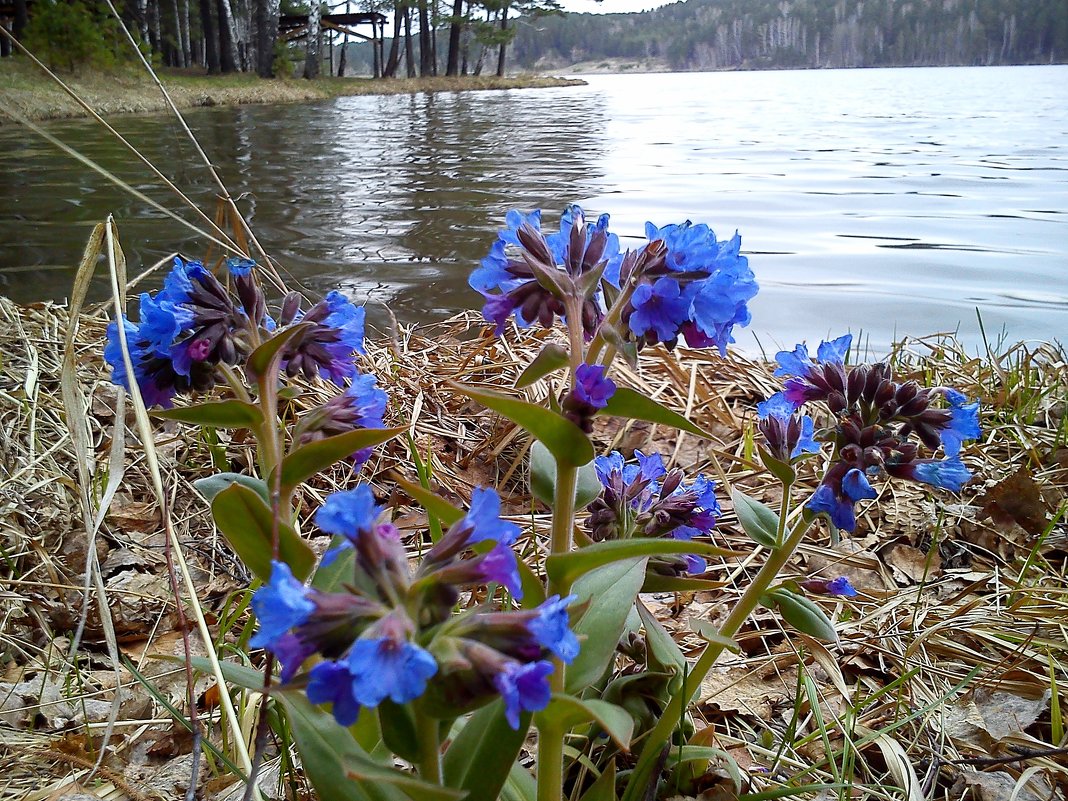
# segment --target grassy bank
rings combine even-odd
[[[315,81],[295,80],[265,80],[249,74],[214,76],[165,70],[159,75],[179,109],[228,105],[306,102],[348,95],[375,95],[555,87],[583,84],[580,80],[540,76],[516,76],[510,77],[476,76],[376,80],[365,78],[323,78]],[[85,116],[84,110],[67,96],[50,78],[24,59],[2,59],[0,63],[0,109],[10,109],[29,119],[42,120]],[[155,84],[141,71],[130,69],[111,72],[87,71],[78,76],[59,76],[101,115],[166,111],[164,99]],[[1,113],[0,124],[9,120]]]
[[[814,535],[791,563],[788,576],[848,575],[862,595],[834,610],[841,642],[829,648],[784,634],[768,615],[757,618],[739,637],[744,650],[723,662],[703,685],[694,718],[739,766],[749,793],[789,791],[794,798],[918,798],[923,780],[930,798],[1008,799],[1019,780],[1022,799],[1051,798],[1040,792],[1068,781],[1062,691],[1067,681],[1064,502],[1068,476],[1066,353],[1058,346],[1014,346],[978,359],[947,336],[902,342],[890,357],[897,372],[931,385],[953,385],[982,400],[984,435],[965,455],[977,478],[956,498],[932,496],[916,484],[892,483],[880,503],[863,507],[858,532],[838,545]],[[58,399],[67,311],[50,303],[21,308],[0,297],[0,453],[6,469],[0,484],[0,584],[8,611],[0,637],[0,799],[43,799],[70,782],[85,782],[114,701],[119,715],[96,783],[135,799],[181,797],[192,766],[191,743],[171,716],[183,718],[184,673],[148,654],[181,655],[182,645],[161,548],[161,521],[138,444],[130,438],[116,463],[109,452],[113,438],[128,437],[101,360],[106,312],[83,316],[73,340],[75,383],[95,477],[125,472],[93,545],[118,642],[129,662],[112,671],[95,605],[77,651],[67,653],[81,608],[88,540],[78,495],[86,489],[95,506],[105,480],[79,488],[71,418]],[[502,486],[508,513],[536,523],[532,554],[543,544],[548,516],[531,505],[522,477],[526,440],[514,427],[447,389],[447,378],[493,387],[513,386],[520,368],[545,344],[543,334],[471,338],[479,323],[470,315],[436,328],[403,331],[370,346],[360,367],[388,379],[390,425],[412,424],[412,440],[428,458],[438,493],[461,505],[475,483]],[[713,437],[706,441],[643,423],[602,423],[594,433],[598,448],[645,449],[765,498],[778,484],[753,461],[754,404],[778,385],[769,363],[682,349],[664,358],[644,355],[637,371],[620,365],[617,379],[693,416]],[[209,442],[189,427],[161,423],[155,440],[171,502],[169,516],[187,550],[202,604],[226,649],[243,622],[232,613],[230,594],[247,586],[247,575],[218,536],[190,480],[214,471],[224,449],[236,465],[249,461],[248,441]],[[719,591],[644,597],[689,655],[702,647],[691,622],[712,619],[736,601],[763,556],[742,533],[725,492],[716,541],[735,550],[709,567],[725,584]],[[360,475],[388,494],[394,469],[412,478],[403,442],[382,446]],[[237,779],[219,762],[199,763],[205,799],[233,798]],[[306,531],[321,495],[355,480],[343,465],[310,492],[300,514]],[[396,519],[411,547],[425,517],[411,504]],[[314,405],[329,395],[328,387],[309,386],[299,402]],[[863,789],[849,796],[832,790],[855,780]],[[208,736],[225,750],[216,722]]]

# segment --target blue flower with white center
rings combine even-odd
[[[578,600],[578,596],[572,595],[562,598],[558,595],[553,595],[537,608],[537,616],[528,623],[528,629],[538,642],[565,663],[570,663],[579,654],[580,646],[577,638],[571,630],[567,607],[573,602]]]
[[[635,337],[644,337],[651,340],[654,335],[657,341],[670,342],[677,338],[681,326],[689,319],[691,299],[683,293],[677,280],[668,276],[663,276],[653,284],[641,284],[635,290],[631,298],[633,310],[627,323]]]
[[[574,392],[577,398],[584,403],[596,409],[601,409],[605,408],[616,389],[616,384],[605,375],[606,367],[600,364],[595,365],[583,364],[577,368]]]
[[[467,539],[468,544],[491,540],[509,546],[515,543],[520,533],[519,526],[500,518],[501,503],[500,498],[495,489],[478,487],[473,490],[469,510],[464,519],[464,526],[471,529]]]
[[[431,654],[416,644],[395,635],[388,635],[374,638],[360,638],[354,643],[346,661],[349,672],[353,675],[352,687],[354,697],[361,706],[375,707],[387,697],[394,702],[400,704],[414,700],[424,693],[427,681],[437,673],[439,666]]]
[[[250,646],[270,649],[289,630],[306,622],[315,610],[315,604],[309,597],[309,590],[294,577],[288,565],[279,561],[272,561],[272,570],[269,583],[260,588],[253,596],[251,604],[259,622],[259,629],[250,641]]]
[[[306,691],[309,701],[314,704],[332,703],[333,707],[332,712],[335,719],[341,726],[348,727],[355,724],[361,707],[354,694],[355,677],[344,660],[322,662],[314,666],[308,674],[309,679]]]
[[[979,402],[968,403],[967,396],[955,389],[947,388],[942,391],[950,405],[951,418],[948,424],[941,432],[941,441],[943,449],[947,457],[956,457],[959,453],[964,442],[978,439],[981,434],[981,429],[979,423]]]
[[[531,663],[523,664],[516,662],[507,662],[503,670],[494,677],[494,684],[504,701],[506,720],[513,730],[519,730],[520,716],[523,711],[535,712],[544,709],[551,699],[551,690],[549,678],[554,669],[552,663],[543,660]]]

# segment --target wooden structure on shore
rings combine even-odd
[[[324,13],[321,17],[321,31],[329,35],[329,56],[331,67],[329,72],[333,73],[335,36],[339,33],[345,35],[345,41],[351,36],[371,43],[373,58],[373,76],[377,78],[381,77],[384,64],[384,41],[386,16],[377,12],[360,12],[358,13]],[[281,15],[279,19],[279,36],[286,41],[292,41],[308,37],[308,15]],[[361,32],[356,28],[369,25],[371,29],[370,35]],[[338,70],[343,69],[345,61],[345,52],[342,48],[341,65]]]

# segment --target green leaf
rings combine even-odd
[[[400,705],[386,699],[377,708],[382,738],[388,748],[397,755],[411,762],[417,762],[420,756],[419,743],[415,720],[409,707],[405,705]]]
[[[271,509],[255,491],[237,482],[217,495],[212,503],[212,513],[217,527],[248,569],[264,582],[270,580],[272,553],[272,530],[274,522]],[[287,564],[296,578],[302,581],[310,575],[315,559],[313,551],[288,524],[278,521],[279,559]]]
[[[599,414],[609,415],[666,425],[710,440],[711,435],[682,415],[666,407],[644,394],[625,387],[618,387],[605,408],[601,409]]]
[[[686,592],[709,591],[720,589],[728,584],[726,582],[689,576],[665,576],[649,573],[642,588],[642,592],[660,593],[669,592]]]
[[[549,342],[520,375],[516,381],[515,388],[520,389],[527,387],[549,374],[564,367],[569,365],[569,358],[568,353],[561,345]]]
[[[483,799],[497,799],[525,740],[530,720],[529,712],[521,715],[519,730],[512,730],[505,718],[503,701],[499,699],[472,714],[454,738],[443,758],[443,772],[445,783],[448,787],[467,790],[472,801]]]
[[[592,461],[594,454],[593,447],[585,433],[575,424],[560,414],[540,406],[498,392],[470,387],[450,381],[448,385],[458,392],[477,400],[485,406],[518,424],[546,446],[560,465],[577,467]]]
[[[741,653],[741,646],[733,639],[722,635],[717,627],[709,621],[696,618],[691,618],[689,621],[690,627],[700,636],[707,641],[714,644],[722,646],[726,650],[735,653]]]
[[[552,454],[540,441],[534,440],[530,450],[530,488],[533,495],[548,506],[552,507],[554,503],[557,477],[557,466]],[[575,510],[582,510],[600,495],[602,486],[598,478],[594,464],[590,462],[578,468],[576,489]]]
[[[313,476],[362,449],[380,444],[406,431],[406,427],[382,429],[358,429],[342,434],[315,441],[297,448],[284,457],[281,466],[281,489],[283,498],[289,498],[296,487]]]
[[[336,555],[331,563],[324,565],[321,561],[312,578],[311,586],[322,592],[338,592],[342,590],[345,583],[351,583],[354,575],[355,548],[343,548]],[[332,538],[329,549],[337,548],[347,542],[347,538],[341,535],[337,535]]]
[[[463,798],[463,793],[426,783],[415,776],[378,763],[357,744],[350,731],[338,725],[331,715],[314,706],[299,692],[280,692],[278,696],[285,707],[305,772],[317,792],[320,801],[450,801]]]
[[[770,600],[778,609],[783,618],[796,629],[815,638],[828,642],[837,642],[838,638],[833,623],[813,601],[784,588],[779,588],[769,592],[765,598]]]
[[[796,480],[796,473],[789,463],[780,460],[776,458],[767,450],[763,446],[758,446],[758,452],[765,467],[781,482],[788,487]]]
[[[637,347],[635,342],[626,340],[615,326],[602,323],[598,330],[601,337],[610,345],[615,348],[618,353],[623,356],[628,365],[633,369],[638,369]]]
[[[531,773],[520,762],[514,762],[500,796],[500,801],[536,801],[537,795],[537,788],[536,781]]]
[[[748,536],[760,545],[772,549],[779,548],[778,535],[779,518],[777,514],[767,506],[745,494],[736,488],[732,493],[732,498],[739,521]]]
[[[615,789],[616,779],[616,774],[615,761],[611,760],[596,781],[584,794],[581,798],[581,801],[616,801],[617,797]]]
[[[313,328],[314,323],[297,323],[277,333],[253,351],[246,361],[246,371],[250,376],[257,378],[266,374],[273,361],[280,359],[283,347],[293,338]]]
[[[262,692],[264,684],[263,672],[242,664],[220,660],[219,664],[221,672],[228,683],[241,688]],[[190,656],[189,661],[194,669],[206,675],[213,675],[214,671],[210,660],[205,657]],[[184,658],[167,655],[155,655],[156,658],[173,662],[184,665]]]
[[[682,675],[687,669],[687,661],[674,639],[642,602],[638,601],[636,607],[646,633],[646,640],[652,663],[651,669],[674,669],[677,675]]]
[[[151,412],[154,417],[181,422],[220,428],[255,428],[261,425],[263,421],[262,413],[256,405],[233,399],[211,402]]]
[[[546,595],[544,583],[536,574],[524,558],[517,558],[517,564],[523,595],[521,606],[525,609],[535,608],[545,601]]]
[[[723,554],[724,550],[708,543],[667,538],[656,538],[638,537],[625,540],[608,540],[589,545],[579,550],[568,553],[553,554],[546,559],[546,572],[551,580],[558,583],[569,584],[579,577],[595,569],[611,563],[636,557],[681,553],[689,553],[714,556]]]
[[[629,751],[630,742],[633,732],[633,720],[629,712],[614,704],[596,699],[583,700],[570,695],[554,694],[548,707],[536,716],[557,722],[569,731],[576,726],[594,721],[623,751]]]
[[[599,678],[611,662],[635,600],[644,580],[647,557],[636,557],[623,561],[616,561],[584,575],[572,588],[581,603],[585,601],[591,602],[583,615],[573,626],[573,630],[580,639],[581,647],[579,654],[566,671],[566,690],[571,693],[579,693]]]
[[[241,484],[256,492],[265,503],[269,504],[269,492],[266,484],[261,479],[246,475],[230,472],[222,472],[217,474],[193,480],[193,485],[209,503],[221,492],[235,483]]]
[[[397,476],[393,476],[393,480],[412,498],[422,506],[430,514],[436,517],[447,526],[451,526],[465,516],[465,512],[422,486]]]

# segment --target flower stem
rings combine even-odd
[[[655,779],[654,772],[662,749],[693,695],[724,649],[725,644],[709,642],[687,677],[682,690],[672,697],[654,729],[648,735],[622,801],[634,801],[644,797],[644,791]],[[719,629],[719,634],[726,639],[733,638],[759,604],[761,597],[775,580],[796,549],[815,518],[807,511],[780,547],[771,551],[767,560]]]
[[[565,733],[556,722],[544,721],[539,728],[537,759],[537,801],[563,801],[563,757]],[[556,677],[557,671],[552,676]]]
[[[418,766],[419,775],[426,782],[437,785],[441,785],[443,781],[441,758],[441,745],[439,737],[439,726],[437,721],[423,714],[416,708],[415,713],[416,730],[419,741],[420,756]]]

